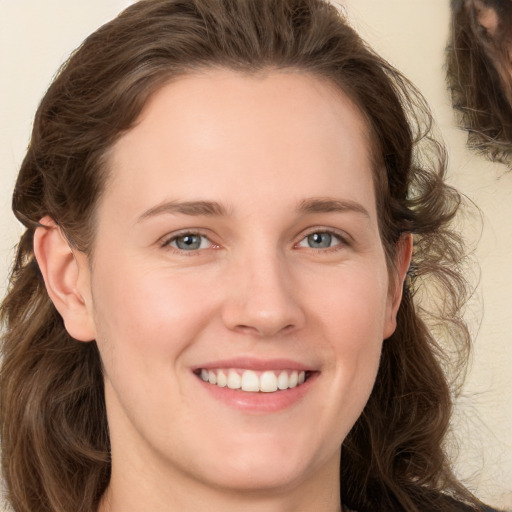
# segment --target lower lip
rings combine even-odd
[[[261,392],[246,392],[239,389],[237,390],[210,384],[197,377],[197,381],[216,399],[225,403],[230,406],[247,412],[264,413],[269,413],[281,411],[290,407],[301,401],[311,388],[318,376],[318,372],[313,372],[304,383],[296,387],[269,393]]]

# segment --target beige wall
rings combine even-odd
[[[11,193],[17,172],[29,140],[32,120],[38,104],[57,69],[88,34],[107,21],[132,2],[128,0],[0,0],[0,213],[0,296],[4,295],[7,275],[13,253],[12,249],[20,231],[10,211]]]
[[[483,212],[484,230],[476,253],[481,269],[481,282],[468,319],[477,337],[472,369],[456,415],[455,428],[459,441],[459,454],[455,461],[457,473],[485,500],[491,504],[512,507],[512,313],[512,272],[510,265],[512,250],[512,176],[501,165],[494,165],[465,150],[465,135],[454,126],[442,69],[449,14],[448,0],[340,0],[359,31],[371,44],[416,83],[430,102],[449,148],[450,160],[450,180],[479,205]],[[13,254],[13,248],[20,231],[10,212],[10,196],[16,173],[28,141],[32,117],[38,102],[57,68],[86,35],[131,2],[124,0],[0,0],[0,234],[0,296],[4,293],[7,273]]]

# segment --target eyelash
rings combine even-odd
[[[176,253],[181,255],[188,256],[196,255],[202,250],[209,248],[215,249],[220,247],[209,240],[207,235],[198,231],[184,231],[165,238],[161,243],[162,248],[171,250]],[[324,235],[328,235],[334,238],[338,241],[335,245],[323,248],[304,247],[316,252],[320,252],[324,253],[329,252],[333,252],[350,245],[347,235],[332,229],[317,227],[304,234],[298,243],[294,244],[294,247],[301,247],[300,244],[307,240],[307,238],[315,234]],[[171,244],[181,238],[185,238],[186,237],[199,237],[204,240],[208,241],[210,247],[206,247],[188,250],[182,249]]]
[[[206,248],[201,248],[189,250],[181,249],[179,247],[175,247],[170,244],[181,238],[190,237],[199,237],[204,240],[208,241],[210,245],[208,248],[217,248],[218,246],[212,242],[205,234],[198,231],[185,231],[178,233],[164,239],[161,244],[161,248],[168,249],[180,255],[189,256],[197,255],[200,251]]]
[[[303,242],[309,237],[316,234],[328,235],[336,239],[339,242],[332,246],[324,248],[317,249],[310,247],[305,247],[316,252],[322,252],[324,253],[329,252],[334,252],[339,250],[350,245],[347,235],[339,231],[327,228],[317,227],[304,234],[299,243],[295,245],[298,246]]]

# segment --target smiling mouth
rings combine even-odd
[[[310,376],[311,372],[307,371],[287,370],[282,370],[274,371],[270,370],[264,371],[259,371],[236,369],[231,368],[229,369],[199,369],[195,372],[198,377],[205,382],[220,387],[226,387],[233,390],[237,390],[254,393],[271,393],[296,388],[305,382]]]

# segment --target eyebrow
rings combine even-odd
[[[137,222],[138,223],[152,217],[164,214],[179,214],[193,216],[228,216],[228,210],[221,204],[214,201],[199,200],[182,202],[178,201],[169,201],[155,206],[147,210],[138,217]],[[347,200],[341,200],[330,198],[310,198],[299,202],[297,209],[298,213],[305,214],[324,213],[341,212],[339,213],[354,212],[370,218],[368,211],[358,202]]]
[[[339,200],[331,198],[312,198],[304,200],[299,203],[298,210],[299,212],[308,214],[315,213],[326,213],[339,212],[343,213],[348,212],[354,212],[370,218],[369,212],[360,203],[349,200]]]
[[[164,214],[180,214],[192,216],[227,216],[227,211],[225,207],[217,202],[200,200],[198,201],[189,201],[185,202],[171,201],[160,204],[146,211],[137,218],[137,223],[147,219],[148,218]]]

